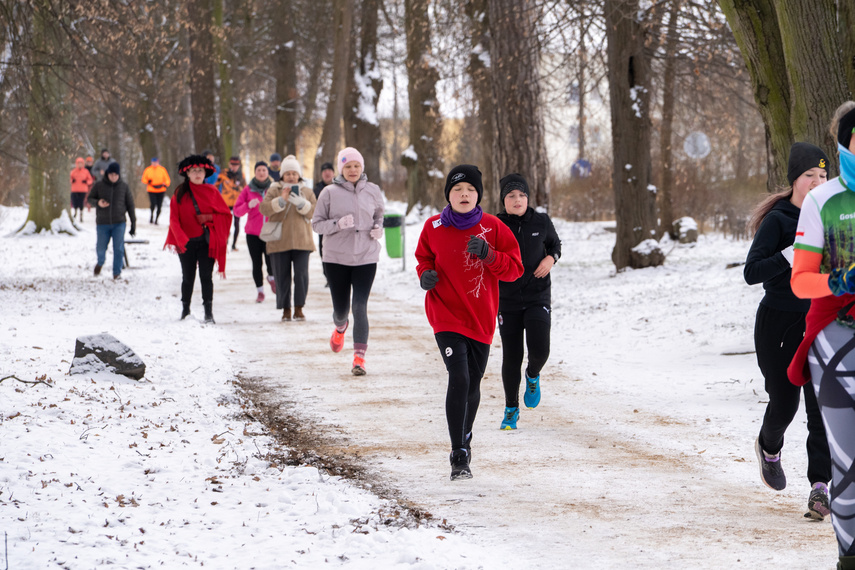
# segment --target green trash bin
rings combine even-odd
[[[393,213],[388,213],[384,215],[383,225],[385,235],[386,249],[390,258],[399,258],[403,257],[403,252],[402,229],[404,218],[401,214]]]

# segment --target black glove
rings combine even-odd
[[[136,232],[136,227],[135,222],[132,222],[130,227],[130,231],[129,233],[131,237],[134,237]]]
[[[490,250],[489,244],[481,238],[471,235],[467,247],[467,252],[470,253],[483,260],[487,258]]]
[[[435,287],[438,281],[438,273],[434,270],[426,270],[421,274],[420,279],[420,285],[422,289],[426,291],[430,290]]]

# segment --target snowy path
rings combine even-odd
[[[447,434],[444,416],[445,373],[421,306],[422,295],[412,273],[380,275],[369,305],[371,325],[366,378],[350,376],[350,334],[342,354],[332,354],[328,347],[331,307],[317,256],[312,256],[312,283],[304,323],[279,323],[272,296],[260,307],[251,302],[254,292],[241,254],[233,257],[228,281],[217,285],[217,323],[233,333],[236,369],[244,376],[265,378],[272,397],[293,413],[305,414],[330,428],[346,452],[361,459],[382,485],[390,486],[421,507],[499,550],[512,549],[511,559],[537,567],[618,567],[629,563],[641,567],[726,567],[776,562],[791,567],[811,567],[820,559],[833,564],[836,546],[830,524],[802,521],[806,496],[803,450],[804,426],[794,424],[789,435],[791,489],[776,495],[760,485],[752,445],[764,399],[753,355],[721,356],[720,344],[746,349],[745,316],[731,317],[729,311],[747,308],[750,325],[758,293],[743,286],[735,308],[709,302],[693,314],[678,306],[694,299],[676,298],[657,273],[634,272],[616,277],[569,262],[556,268],[556,283],[590,288],[578,296],[571,310],[557,310],[553,329],[552,358],[545,371],[544,398],[538,410],[523,410],[518,432],[498,430],[503,405],[500,377],[501,351],[497,335],[482,388],[482,402],[475,428],[472,481],[452,483],[448,480]],[[694,295],[732,299],[717,281],[696,285]],[[688,317],[698,331],[672,330],[681,314]],[[676,306],[677,317],[662,314],[662,304]],[[739,269],[723,276],[730,283],[741,280]],[[738,328],[736,336],[711,331]],[[645,323],[661,319],[664,331]],[[643,302],[631,292],[643,286]],[[708,326],[711,337],[695,342]],[[673,343],[675,335],[691,339]]]

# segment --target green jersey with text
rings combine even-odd
[[[855,262],[855,193],[847,188],[838,177],[828,181],[810,191],[803,202],[799,218],[794,248],[823,254],[820,269],[822,273],[829,273],[836,268],[846,268]]]

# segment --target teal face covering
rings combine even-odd
[[[840,177],[847,188],[851,190],[855,191],[855,155],[849,149],[838,143],[838,148],[840,155]]]

